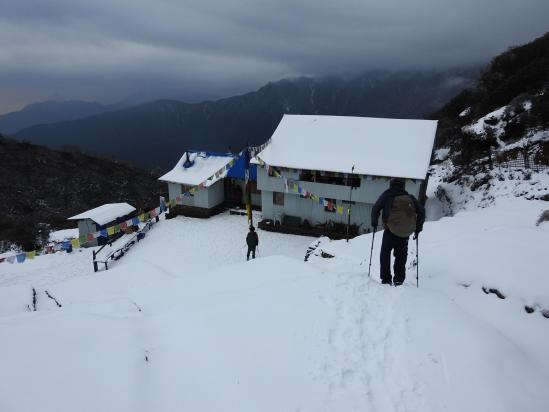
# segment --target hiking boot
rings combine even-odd
[[[402,282],[394,282],[393,284],[395,287],[400,286],[404,283]]]
[[[392,281],[390,280],[383,279],[381,283],[383,284],[387,284],[392,285]]]

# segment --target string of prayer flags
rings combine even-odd
[[[34,259],[36,255],[36,251],[28,251],[30,252],[26,252],[26,259]]]

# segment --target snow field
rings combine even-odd
[[[181,217],[159,223],[111,269],[93,274],[90,249],[68,254],[44,255],[22,265],[0,265],[0,411],[219,411],[441,411],[545,411],[549,400],[549,358],[545,347],[549,337],[549,321],[538,310],[528,315],[523,306],[549,307],[547,276],[543,270],[549,263],[545,250],[549,233],[549,224],[534,225],[544,202],[504,198],[487,209],[472,209],[426,224],[420,239],[420,289],[415,288],[415,242],[410,241],[406,286],[398,288],[378,284],[381,231],[375,235],[372,279],[367,278],[371,233],[346,242],[322,238],[307,262],[302,262],[307,248],[315,239],[260,231],[260,258],[245,263],[246,217],[223,214],[204,220]],[[503,300],[482,291],[483,286],[500,290],[507,297]],[[26,305],[32,305],[32,286],[37,292],[37,311],[29,311]],[[321,249],[335,257],[330,259],[320,257]],[[62,305],[45,295],[46,291]]]

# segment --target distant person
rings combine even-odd
[[[250,253],[252,253],[252,258],[255,259],[255,256],[256,248],[258,245],[259,239],[254,227],[250,225],[249,231],[246,238],[246,242],[248,247],[247,255],[247,259],[248,261],[250,257]]]
[[[397,286],[402,285],[405,279],[409,236],[414,232],[416,238],[422,230],[425,218],[425,210],[416,198],[405,190],[405,181],[401,178],[393,178],[390,183],[390,187],[378,199],[374,205],[371,214],[372,226],[376,231],[380,212],[382,210],[382,219],[385,230],[383,236],[380,257],[380,276],[383,284],[393,284]],[[394,256],[394,280],[391,275],[390,258],[392,249]]]

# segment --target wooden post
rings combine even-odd
[[[347,242],[349,242],[350,221],[351,217],[352,199],[352,194],[353,184],[351,179],[350,189],[349,200],[349,208],[347,212],[348,216],[347,226],[346,241]],[[351,175],[353,174],[355,165],[353,165],[351,173]],[[348,182],[349,184],[349,180],[348,178]]]

